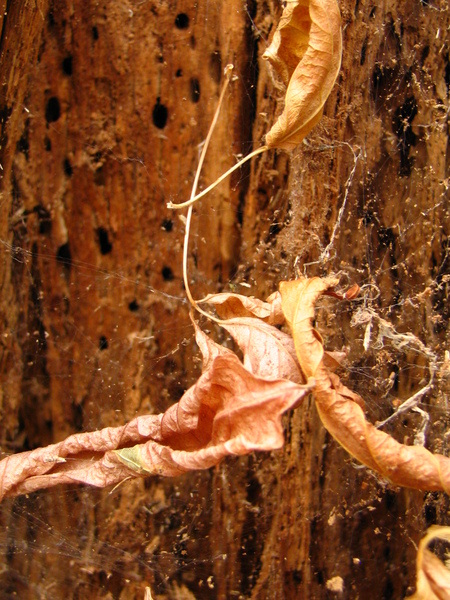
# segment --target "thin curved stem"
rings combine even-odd
[[[230,64],[226,66],[224,73],[226,78],[220,95],[218,104],[209,130],[202,149],[200,156],[191,192],[191,199],[195,198],[201,171],[209,144],[218,119],[221,107],[226,90],[231,79],[233,65]],[[199,308],[191,293],[187,273],[187,265],[190,229],[192,214],[192,206],[193,202],[191,202],[186,219],[184,240],[183,249],[183,278],[186,294],[190,303],[197,311],[211,319],[216,320],[215,318]]]
[[[169,209],[180,209],[192,206],[196,201],[200,199],[206,195],[211,191],[225,179],[236,170],[241,167],[244,163],[251,159],[255,156],[264,152],[270,148],[267,146],[263,146],[253,151],[228,170],[228,171],[221,175],[219,178],[203,191],[196,195],[191,194],[191,198],[189,200],[182,203],[175,204],[171,202],[166,203]]]

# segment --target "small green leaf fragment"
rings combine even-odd
[[[130,448],[126,448],[119,450],[114,450],[115,453],[122,462],[128,467],[134,471],[140,474],[146,475],[153,474],[153,472],[147,469],[144,465],[141,454],[141,449],[139,444],[135,446]]]

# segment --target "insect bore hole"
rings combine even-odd
[[[190,21],[188,15],[184,13],[180,13],[176,16],[175,21],[175,26],[179,29],[187,29],[189,26]]]
[[[165,105],[161,104],[159,96],[155,105],[153,109],[152,117],[154,125],[159,129],[163,129],[166,125],[168,117],[168,111]]]
[[[138,302],[134,299],[128,304],[128,308],[130,312],[137,312],[139,309],[140,308]]]
[[[59,247],[56,255],[56,259],[58,263],[62,264],[65,268],[70,269],[71,267],[72,260],[70,247],[68,242]]]
[[[172,281],[174,280],[174,276],[173,272],[171,268],[167,266],[164,266],[162,269],[161,273],[164,280],[167,281]]]
[[[198,103],[198,102],[200,98],[200,84],[198,80],[199,79],[193,78],[190,81],[190,93],[191,101],[194,103]]]
[[[73,72],[73,57],[70,55],[63,59],[62,64],[62,69],[64,74],[68,76],[71,76]]]
[[[100,226],[97,230],[97,235],[100,251],[103,256],[110,253],[112,249],[112,244],[110,243],[108,234],[107,230]]]
[[[60,118],[61,112],[60,105],[59,101],[57,97],[53,96],[48,100],[45,111],[45,116],[47,123],[56,122]]]

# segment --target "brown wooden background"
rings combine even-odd
[[[161,411],[178,399],[199,373],[199,360],[185,306],[181,274],[182,221],[165,204],[188,198],[199,152],[217,103],[224,65],[232,61],[239,79],[230,86],[201,181],[209,183],[262,140],[282,105],[283,92],[262,56],[283,7],[275,0],[136,1],[19,0],[0,3],[2,11],[0,114],[1,133],[0,260],[0,382],[1,447],[4,455],[57,441],[71,433],[123,423],[138,414]],[[351,327],[351,319],[361,307],[372,308],[402,333],[412,332],[437,356],[435,386],[420,405],[432,416],[426,439],[429,448],[445,453],[448,446],[448,372],[445,360],[448,325],[448,208],[449,10],[446,0],[341,1],[345,47],[342,70],[319,126],[291,156],[278,151],[259,157],[216,191],[196,211],[190,257],[194,295],[231,288],[263,297],[298,269],[312,276],[340,272],[343,282],[363,285],[363,299],[354,304],[323,303],[317,322],[330,349],[350,349],[346,382],[366,398],[371,419],[380,419],[428,381],[427,359],[410,345],[400,349],[387,340],[376,348],[377,325],[367,353],[362,345],[366,324]],[[3,502],[0,513],[0,598],[142,598],[147,584],[156,598],[400,598],[414,589],[415,546],[428,525],[448,522],[447,496],[393,489],[353,463],[323,430],[310,400],[299,409],[286,417],[286,447],[280,452],[226,461],[216,469],[171,480],[156,479],[125,484],[112,491],[61,488]],[[411,444],[422,418],[410,412],[393,423],[392,433]],[[343,577],[343,593],[330,592],[326,583],[335,576]],[[344,212],[329,254],[324,253],[344,201]]]

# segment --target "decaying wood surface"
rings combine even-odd
[[[1,317],[1,449],[6,454],[58,441],[74,432],[121,424],[140,414],[162,411],[178,399],[199,373],[199,357],[183,294],[180,259],[184,225],[165,203],[188,198],[201,142],[205,137],[217,102],[223,66],[232,61],[239,78],[231,86],[204,170],[203,184],[209,183],[262,140],[282,108],[282,85],[262,58],[282,9],[278,2],[117,2],[22,2],[12,3],[2,21],[0,118],[2,127],[0,236],[4,259],[0,261]],[[195,297],[245,283],[259,298],[274,291],[279,280],[292,278],[295,267],[311,276],[342,271],[349,281],[368,286],[366,310],[374,310],[400,333],[414,333],[437,359],[434,388],[424,399],[433,424],[426,437],[428,447],[445,454],[448,425],[445,401],[448,263],[448,179],[447,116],[449,97],[448,5],[445,1],[373,4],[340,2],[344,29],[342,70],[320,123],[292,155],[271,151],[216,190],[196,211],[190,266]],[[5,502],[1,507],[1,586],[5,598],[142,598],[148,584],[155,598],[399,598],[414,590],[415,547],[427,526],[448,519],[446,495],[394,490],[356,467],[324,432],[311,400],[285,419],[287,444],[281,452],[229,460],[212,471],[166,480],[126,483],[112,491],[56,489]],[[394,337],[377,345],[378,324],[374,317],[372,338],[366,338],[369,313],[360,313],[360,326],[350,324],[358,309],[344,305],[332,319],[318,316],[328,349],[349,348],[347,382],[368,399],[372,422],[388,417],[390,406],[409,397],[427,382],[429,358]],[[398,440],[413,438],[421,423],[420,414],[408,413],[390,425]],[[341,595],[330,591],[337,577],[344,581]]]

